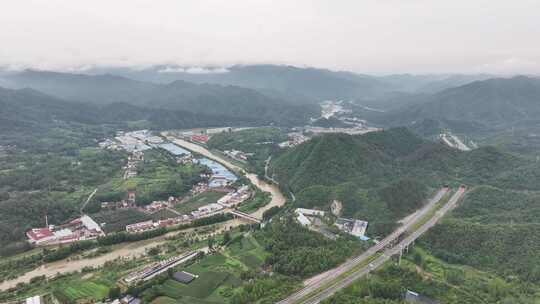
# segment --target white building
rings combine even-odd
[[[368,222],[360,220],[354,219],[338,218],[335,223],[335,227],[336,226],[341,230],[352,235],[357,237],[362,238],[366,235],[365,234],[368,224]]]
[[[34,296],[32,297],[26,298],[25,303],[28,304],[41,304],[41,298],[38,294],[38,296]]]
[[[224,206],[221,205],[216,203],[213,203],[200,207],[195,211],[191,212],[192,216],[196,218],[202,217],[204,216],[220,210],[224,209]]]
[[[298,214],[302,214],[308,216],[325,216],[325,212],[323,211],[318,210],[301,208],[298,208],[294,211]]]
[[[98,232],[102,232],[102,230],[99,224],[95,222],[92,218],[87,215],[83,215],[80,219],[85,227],[89,230],[94,230]]]
[[[140,232],[153,229],[156,227],[151,219],[150,221],[146,221],[128,225],[125,226],[127,232]]]
[[[303,214],[301,213],[297,213],[297,218],[296,218],[299,223],[304,226],[309,226],[311,225],[311,221]]]

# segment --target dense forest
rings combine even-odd
[[[285,217],[278,218],[256,235],[256,238],[262,243],[270,254],[264,263],[269,266],[276,272],[284,275],[302,278],[308,277],[332,268],[342,263],[349,257],[355,253],[359,253],[363,248],[363,244],[354,238],[345,236],[341,237],[336,240],[331,240],[316,232],[311,231],[306,228],[299,225],[293,218]]]
[[[504,152],[492,147],[484,147],[467,152],[458,151],[437,143],[421,139],[406,128],[397,128],[355,136],[343,134],[322,135],[284,153],[272,161],[272,169],[282,188],[296,194],[296,204],[303,207],[328,209],[335,199],[343,204],[342,215],[368,220],[370,224],[368,233],[375,235],[384,235],[396,226],[392,223],[418,208],[434,190],[446,184],[459,185],[487,184],[523,190],[526,185],[531,189],[537,189],[537,183],[531,182],[527,177],[535,176],[537,164]]]
[[[427,235],[423,243],[428,248],[437,256],[449,262],[469,265],[482,269],[494,271],[505,277],[517,275],[522,279],[533,282],[540,282],[540,262],[538,254],[540,250],[540,198],[536,195],[484,186],[473,189],[450,217],[432,229]]]
[[[0,204],[3,210],[0,214],[0,243],[4,245],[10,242],[20,240],[24,237],[24,231],[35,226],[44,226],[46,214],[50,223],[59,224],[72,217],[77,215],[79,206],[96,186],[119,172],[124,162],[124,157],[122,153],[100,150],[93,148],[85,148],[75,152],[75,155],[55,154],[49,154],[45,155],[29,153],[10,155],[0,158],[1,169],[0,174],[1,193]]]

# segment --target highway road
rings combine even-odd
[[[338,291],[349,285],[356,280],[366,275],[370,272],[381,266],[393,256],[400,253],[400,251],[409,246],[416,240],[436,224],[446,213],[454,208],[459,200],[465,192],[465,188],[460,187],[447,203],[436,212],[435,215],[419,228],[400,242],[397,246],[392,247],[386,250],[379,256],[372,261],[367,265],[348,275],[341,280],[332,285],[331,285],[305,300],[306,301],[288,302],[279,302],[282,303],[292,303],[315,304],[320,302],[330,297]]]
[[[304,288],[298,291],[287,298],[276,303],[287,304],[297,303],[304,298],[322,287],[332,282],[336,277],[348,272],[356,266],[365,262],[377,253],[398,240],[400,236],[409,230],[433,208],[444,196],[450,190],[446,187],[439,190],[429,201],[425,206],[406,219],[400,227],[384,239],[364,252],[360,255],[349,260],[337,267],[304,281]],[[369,272],[369,270],[361,269],[353,274],[362,274],[357,277],[362,276],[363,271]],[[355,279],[350,280],[348,276],[343,282],[349,282],[342,286],[346,286]],[[446,206],[454,199],[457,200],[454,195]],[[370,264],[376,265],[377,259]],[[319,303],[317,302],[306,302],[309,303]],[[323,294],[326,290],[318,294]]]

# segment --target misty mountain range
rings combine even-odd
[[[107,121],[149,119],[158,123],[160,115],[167,121],[195,115],[205,121],[226,122],[235,121],[240,124],[257,124],[302,125],[320,114],[318,103],[324,100],[349,100],[361,109],[357,112],[367,120],[381,126],[411,125],[420,124],[424,121],[435,121],[444,126],[458,128],[465,125],[469,129],[487,129],[501,127],[525,121],[535,124],[540,110],[540,79],[531,77],[495,78],[489,75],[393,75],[380,77],[344,72],[337,72],[321,69],[271,65],[253,65],[249,66],[234,66],[227,69],[194,72],[162,66],[134,70],[126,68],[96,69],[80,74],[27,70],[19,72],[5,72],[0,75],[0,86],[12,89],[33,89],[1,94],[4,112],[23,106],[25,99],[32,104],[39,100],[41,108],[45,110],[44,104],[50,104],[49,110],[62,117],[66,117],[61,109],[71,113],[84,112],[88,115],[70,115],[78,120],[89,119],[98,112],[106,110]],[[377,112],[363,109],[364,106],[383,110]],[[170,122],[158,125],[171,126]],[[5,119],[12,116],[6,114]]]

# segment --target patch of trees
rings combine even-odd
[[[517,275],[524,280],[540,283],[540,258],[537,253],[540,252],[540,197],[519,192],[509,191],[491,187],[478,187],[468,194],[463,201],[453,213],[452,217],[433,227],[424,239],[424,245],[428,248],[437,256],[449,262],[465,264],[486,270],[492,270],[504,276]]]
[[[234,132],[225,132],[212,136],[208,143],[209,148],[223,151],[228,150],[239,150],[246,153],[253,153],[253,155],[248,158],[247,163],[249,166],[251,171],[264,177],[264,170],[265,162],[270,155],[273,155],[280,150],[278,144],[283,141],[287,140],[287,136],[280,128],[267,127],[242,130]]]
[[[66,258],[72,254],[77,253],[96,247],[96,243],[93,241],[82,241],[76,242],[71,244],[67,246],[62,246],[55,250],[51,250],[45,249],[43,251],[43,261],[47,263],[50,262],[61,260]]]
[[[232,215],[228,213],[226,214],[218,214],[208,217],[206,217],[194,220],[191,226],[194,227],[204,226],[218,223],[233,219],[233,215]]]
[[[132,233],[122,232],[110,234],[105,236],[97,238],[97,243],[101,246],[108,246],[125,242],[132,242],[149,239],[155,237],[160,236],[168,232],[167,228],[162,227],[155,229],[138,233]]]
[[[259,302],[264,299],[264,303],[274,303],[278,301],[286,295],[300,287],[300,281],[290,277],[279,275],[270,276],[266,275],[261,275],[253,273],[247,275],[243,272],[242,277],[243,280],[248,282],[244,284],[235,292],[230,300],[230,304],[247,304]]]
[[[268,220],[277,214],[283,209],[278,206],[273,206],[264,212],[262,218],[263,216],[263,220],[267,221]]]
[[[318,233],[309,230],[297,224],[295,220],[291,218],[283,218],[279,221],[275,221],[268,225],[261,231],[256,234],[258,240],[259,238],[266,249],[270,254],[265,262],[266,265],[271,266],[274,271],[281,274],[298,277],[307,277],[321,272],[336,266],[344,261],[353,254],[359,252],[362,248],[362,244],[351,237],[341,237],[336,240],[331,240]]]

